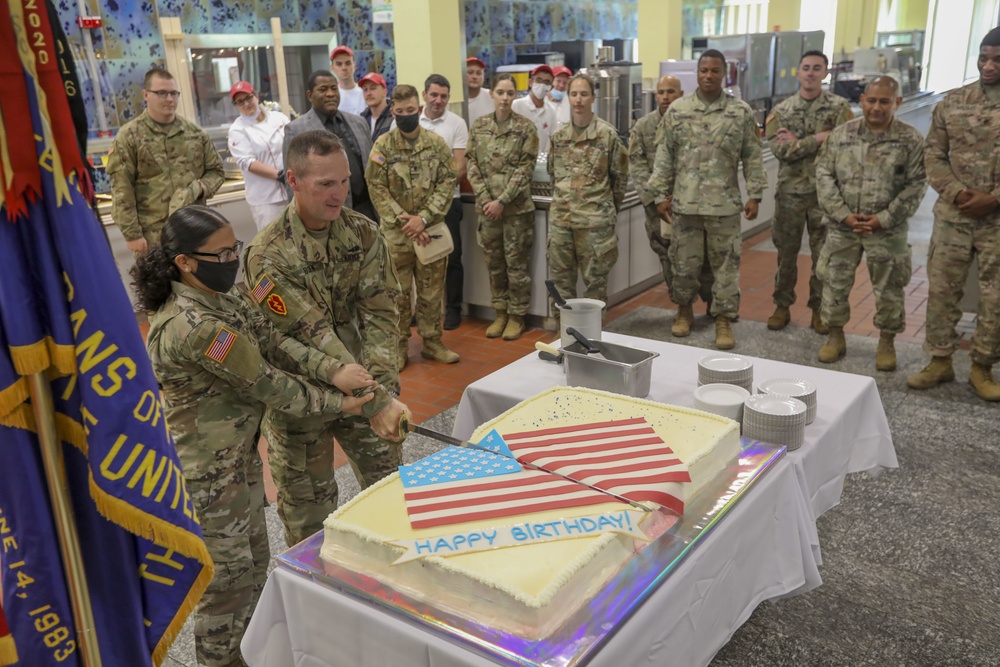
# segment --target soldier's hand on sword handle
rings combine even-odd
[[[404,416],[408,414],[408,407],[397,399],[393,399],[393,401],[370,419],[370,423],[374,432],[381,438],[397,442],[402,440],[406,434],[402,429],[403,420]]]

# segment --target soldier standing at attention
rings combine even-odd
[[[340,443],[363,489],[398,469],[401,453],[397,424],[405,406],[394,398],[400,390],[395,356],[394,299],[400,289],[376,223],[344,206],[350,183],[350,163],[343,143],[332,132],[318,130],[301,133],[289,144],[285,177],[294,194],[293,201],[275,221],[256,235],[245,254],[244,269],[252,300],[276,328],[308,347],[319,351],[343,365],[363,364],[378,384],[372,388],[375,397],[362,406],[362,417],[348,415],[334,419],[318,416],[299,420],[269,409],[261,427],[269,445],[269,460],[277,491],[278,514],[284,524],[288,545],[293,545],[320,530],[326,517],[337,507],[338,491],[334,475],[334,437]]]
[[[393,341],[398,366],[401,370],[407,362],[412,287],[415,280],[417,296],[416,313],[417,328],[423,340],[422,356],[443,363],[457,363],[461,357],[443,344],[441,306],[444,295],[446,266],[449,258],[445,257],[425,265],[417,260],[413,245],[427,245],[431,240],[426,231],[428,227],[443,222],[451,206],[457,177],[455,159],[444,139],[420,125],[421,108],[417,91],[413,86],[402,84],[394,88],[391,104],[396,126],[376,141],[365,175],[372,198],[381,220],[381,229],[402,288],[396,295],[396,324]]]
[[[467,154],[469,179],[476,196],[476,206],[479,219],[477,239],[483,250],[489,272],[493,306],[497,316],[486,332],[487,337],[514,340],[521,336],[525,328],[524,321],[531,297],[531,278],[529,272],[529,258],[534,238],[534,204],[531,194],[531,183],[538,152],[537,130],[530,120],[512,111],[511,105],[517,93],[511,74],[499,74],[494,78],[491,91],[496,111],[479,118],[472,126]]]
[[[981,400],[1000,401],[1000,385],[992,377],[992,367],[1000,358],[1000,146],[1000,30],[1000,26],[990,31],[981,42],[978,64],[981,79],[951,92],[935,107],[926,143],[925,159],[928,181],[940,195],[934,207],[935,219],[928,260],[929,291],[927,305],[925,350],[931,355],[930,364],[907,380],[913,389],[927,389],[955,379],[951,358],[958,342],[955,326],[961,317],[960,303],[970,264],[974,256],[978,258],[980,298],[971,351],[972,367],[969,380]]]
[[[658,81],[655,95],[658,107],[634,124],[629,145],[629,159],[630,173],[646,215],[646,229],[651,248],[660,259],[663,276],[668,289],[672,281],[672,273],[668,250],[670,245],[670,214],[665,212],[661,215],[654,202],[655,195],[648,186],[656,154],[657,136],[661,120],[672,103],[684,95],[679,79],[667,74]],[[710,302],[712,278],[710,267],[706,261],[702,271],[700,293],[706,302]]]
[[[576,298],[577,272],[582,273],[586,297],[607,302],[608,277],[618,258],[618,242],[616,231],[617,213],[623,202],[628,179],[628,154],[615,128],[594,114],[592,107],[595,93],[593,80],[583,75],[576,75],[569,80],[568,93],[571,110],[571,122],[560,128],[552,135],[547,167],[553,189],[547,245],[547,259],[550,275],[563,299]]]
[[[649,182],[659,213],[673,213],[671,252],[672,273],[671,298],[679,306],[671,331],[675,337],[689,336],[693,315],[692,305],[700,287],[699,278],[706,255],[714,275],[710,313],[716,320],[716,348],[730,349],[736,346],[730,323],[738,318],[740,301],[739,270],[741,251],[740,211],[750,221],[757,217],[759,201],[767,184],[762,161],[761,143],[752,110],[746,103],[728,96],[722,90],[726,67],[725,56],[711,48],[702,54],[697,65],[698,91],[674,102],[663,119],[661,140],[657,148],[652,177]],[[749,199],[742,204],[738,180],[738,170],[741,160]]]
[[[828,231],[820,256],[818,271],[822,286],[822,320],[829,328],[829,337],[817,356],[821,362],[832,363],[847,354],[843,329],[850,317],[849,297],[861,255],[865,254],[876,301],[875,325],[881,332],[876,357],[876,370],[891,371],[896,367],[894,336],[905,329],[904,288],[911,278],[911,248],[907,241],[908,221],[919,205],[926,189],[923,139],[913,127],[893,117],[900,102],[898,82],[889,77],[881,77],[869,83],[861,97],[863,117],[838,126],[825,141],[816,162],[816,188],[818,201],[828,220]]]
[[[127,246],[138,258],[159,243],[160,232],[168,216],[179,208],[191,204],[203,204],[215,194],[225,180],[223,163],[207,132],[176,114],[180,92],[172,74],[165,69],[155,68],[147,72],[144,78],[142,94],[147,110],[120,128],[110,151],[106,170],[111,180],[113,200],[112,217],[126,239]]]
[[[258,429],[265,407],[292,417],[323,416],[331,418],[358,413],[374,394],[355,397],[350,392],[375,384],[370,375],[358,364],[345,365],[282,334],[267,321],[235,286],[241,244],[224,216],[205,206],[188,206],[171,214],[162,230],[161,245],[153,248],[131,270],[140,307],[153,313],[146,343],[156,378],[162,388],[166,416],[184,472],[185,481],[216,571],[194,612],[194,634],[198,664],[213,667],[241,666],[240,642],[266,580],[270,555],[264,517],[263,465],[257,451]]]
[[[818,333],[827,335],[828,331],[821,318],[821,285],[815,271],[825,237],[822,212],[816,199],[815,176],[816,155],[832,129],[852,118],[848,100],[821,89],[828,72],[828,59],[821,51],[808,51],[802,55],[796,76],[800,85],[798,93],[778,104],[767,118],[766,132],[772,151],[780,162],[775,199],[775,213],[771,224],[772,239],[777,250],[777,265],[773,298],[776,308],[766,323],[770,330],[781,330],[790,322],[790,307],[796,300],[797,263],[803,232],[807,228],[812,259],[808,304],[812,312],[811,327]]]

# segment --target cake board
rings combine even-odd
[[[493,629],[435,608],[434,604],[399,592],[372,577],[323,561],[319,555],[324,538],[321,531],[277,557],[278,566],[374,607],[501,664],[531,667],[572,667],[586,664],[634,612],[704,540],[729,511],[785,453],[785,448],[743,438],[739,459],[717,476],[670,529],[637,554],[633,555],[588,604],[584,605],[557,631],[543,640],[535,641]]]

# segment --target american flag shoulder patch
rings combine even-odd
[[[220,327],[219,331],[205,352],[205,356],[220,363],[223,363],[236,341],[237,337],[235,333],[224,327]]]
[[[258,303],[262,302],[267,295],[274,289],[274,282],[265,274],[263,274],[251,291],[252,298]]]
[[[381,165],[384,165],[387,159],[381,154],[377,152],[372,152],[369,159]]]

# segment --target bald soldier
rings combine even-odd
[[[766,135],[773,153],[779,162],[774,215],[771,226],[772,239],[777,250],[778,267],[775,274],[773,298],[776,308],[766,324],[770,330],[782,330],[790,321],[790,306],[796,301],[795,286],[798,275],[797,261],[804,231],[808,231],[812,263],[809,285],[808,307],[812,310],[811,328],[822,334],[829,333],[821,318],[821,285],[815,271],[825,238],[823,215],[816,198],[815,162],[818,152],[833,129],[852,118],[848,100],[823,90],[822,83],[828,73],[828,58],[820,51],[808,51],[801,56],[796,77],[799,83],[799,92],[776,105],[766,122]]]
[[[818,201],[827,218],[827,236],[819,258],[818,272],[822,285],[822,320],[829,328],[829,338],[819,352],[819,361],[830,364],[847,354],[843,329],[850,317],[850,296],[861,255],[865,255],[875,297],[876,310],[873,323],[881,331],[876,357],[876,369],[882,371],[896,370],[894,336],[905,329],[904,288],[911,278],[911,248],[907,241],[908,221],[919,205],[926,189],[923,138],[914,128],[894,117],[901,100],[898,83],[890,77],[880,77],[869,83],[861,97],[863,117],[838,126],[826,139],[816,163],[816,186]]]
[[[969,381],[980,398],[987,401],[1000,401],[1000,385],[992,377],[992,367],[1000,358],[1000,186],[1000,149],[997,142],[1000,135],[1000,30],[999,26],[990,31],[982,41],[978,58],[979,80],[950,92],[935,108],[926,142],[925,162],[929,184],[940,194],[933,211],[935,216],[927,268],[929,283],[927,306],[925,350],[932,356],[929,365],[908,379],[910,388],[926,389],[956,379],[951,361],[959,339],[955,327],[961,316],[960,304],[972,257],[978,258],[980,299],[970,353],[972,364]]]
[[[654,193],[648,186],[656,154],[657,134],[663,117],[672,103],[684,95],[681,83],[676,76],[666,75],[658,80],[655,95],[658,107],[635,123],[629,142],[629,164],[636,190],[645,211],[647,236],[651,247],[659,258],[665,283],[669,289],[672,281],[670,260],[668,253],[671,235],[671,216],[669,212],[659,213],[654,202]],[[711,268],[705,261],[701,279],[701,295],[707,303],[711,298]]]

